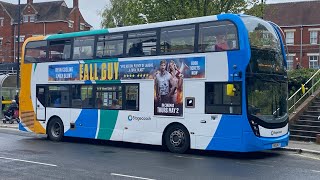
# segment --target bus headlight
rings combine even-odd
[[[259,137],[260,135],[258,124],[253,120],[250,120],[250,124],[253,131],[255,135]]]

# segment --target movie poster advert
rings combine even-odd
[[[79,80],[79,64],[66,64],[64,65],[49,65],[48,78],[49,81],[68,81]]]
[[[160,61],[165,60],[168,64],[170,61],[174,61],[176,65],[176,71],[180,74],[185,78],[191,79],[198,78],[205,78],[205,57],[189,57],[187,58],[178,58],[168,59],[146,60],[141,60],[123,61],[119,62],[119,75],[121,80],[138,79],[154,79],[155,74],[159,71],[160,65]],[[169,67],[166,68],[169,69]]]

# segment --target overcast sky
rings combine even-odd
[[[106,6],[108,1],[110,0],[79,0],[79,3],[80,9],[86,21],[93,26],[94,29],[100,29],[101,17],[99,14]],[[289,2],[293,2],[304,1],[302,0],[265,0],[265,2],[270,3]],[[73,5],[73,0],[65,0],[66,4],[67,2],[68,7],[72,7]],[[18,0],[0,0],[1,1],[10,2],[8,3],[13,3],[17,4]],[[34,0],[34,2],[46,2],[50,0],[48,0]],[[21,3],[24,4],[28,1],[26,0],[21,0]],[[52,0],[55,1],[57,0]]]

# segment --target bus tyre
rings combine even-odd
[[[169,127],[165,133],[165,142],[166,146],[169,150],[170,151],[174,153],[183,153],[187,151],[189,149],[190,145],[190,138],[189,134],[187,130],[183,125],[177,124]]]
[[[51,120],[48,125],[47,134],[49,139],[53,141],[61,141],[63,137],[64,133],[64,127],[62,122],[59,118],[55,118]]]

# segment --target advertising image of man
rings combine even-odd
[[[180,73],[178,69],[176,63],[175,64],[174,60],[171,60],[169,64],[169,72],[171,76],[170,81],[170,93],[169,95],[171,99],[170,102],[174,104],[176,104],[178,99],[178,90],[179,92],[181,91],[182,83],[183,74]]]
[[[170,101],[170,81],[172,77],[170,73],[167,70],[167,64],[166,60],[162,60],[160,63],[160,72],[158,71],[155,76],[155,85],[156,97],[156,101],[159,103],[169,103]]]

